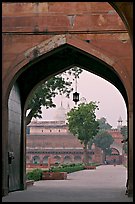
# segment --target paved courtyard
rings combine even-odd
[[[27,190],[14,192],[10,193],[7,196],[3,197],[2,202],[133,202],[133,198],[127,196],[125,193],[126,187],[125,189],[127,174],[126,168],[121,165],[114,166],[112,165],[104,165],[99,167],[95,170],[85,170],[72,173],[68,175],[66,180],[43,180],[35,182],[33,186],[27,188]]]

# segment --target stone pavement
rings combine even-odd
[[[2,198],[2,202],[133,202],[133,198],[125,195],[125,190],[126,190],[125,186],[126,184],[127,172],[125,167],[121,165],[114,166],[112,165],[103,165],[94,170],[85,170],[72,173],[68,175],[66,180],[43,180],[35,182],[33,186],[28,187],[27,190],[13,192],[6,196]]]

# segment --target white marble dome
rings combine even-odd
[[[61,101],[61,105],[56,111],[55,117],[54,117],[56,121],[65,121],[66,119],[66,110],[63,106]]]

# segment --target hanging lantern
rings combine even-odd
[[[73,100],[75,103],[76,105],[79,100],[79,93],[75,92],[73,94]]]
[[[73,94],[73,100],[75,103],[76,105],[79,100],[79,93],[77,91],[77,76],[75,76],[75,92]]]

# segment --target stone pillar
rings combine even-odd
[[[128,196],[133,196],[133,104],[129,104],[129,124],[128,122],[129,126],[129,132],[128,147]]]

